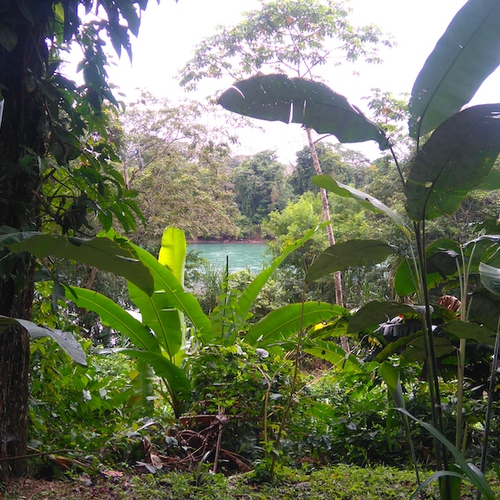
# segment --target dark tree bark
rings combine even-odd
[[[25,23],[16,26],[17,43],[10,51],[0,46],[0,90],[5,103],[0,132],[0,225],[20,230],[36,230],[39,226],[40,210],[36,195],[40,188],[40,178],[38,158],[45,156],[48,137],[48,124],[44,109],[44,97],[38,82],[44,78],[47,59],[47,48],[45,42],[45,24],[42,14],[40,22],[33,24]],[[23,328],[11,328],[0,335],[0,458],[14,457],[26,454],[27,438],[27,420],[29,385],[29,335]],[[33,280],[34,268],[29,256],[8,256],[0,263],[0,314],[17,318],[30,319],[33,299]],[[26,469],[25,459],[0,462],[0,479],[5,481],[8,477],[22,475]],[[45,0],[40,6],[51,5]],[[7,256],[7,252],[2,252],[0,258]]]

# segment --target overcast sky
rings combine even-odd
[[[167,97],[173,100],[185,97],[202,98],[210,92],[209,87],[202,86],[198,95],[186,94],[174,79],[178,71],[192,55],[196,44],[214,33],[217,25],[234,25],[243,19],[242,12],[259,8],[261,2],[253,0],[178,0],[161,0],[160,5],[150,0],[142,21],[139,37],[133,40],[134,59],[132,66],[125,55],[109,72],[111,81],[119,86],[131,101],[137,96],[137,88],[145,89],[157,96]],[[372,88],[379,88],[397,95],[404,92],[410,93],[415,79],[429,54],[455,14],[464,4],[466,0],[351,0],[349,4],[353,10],[350,21],[354,24],[366,24],[373,23],[394,36],[398,47],[381,51],[384,61],[382,65],[349,64],[344,70],[327,66],[324,73],[325,83],[346,97],[363,111],[367,111],[366,102],[361,98],[368,96]],[[266,127],[266,134],[251,134],[244,137],[241,152],[251,153],[266,149],[279,148],[281,157],[292,161],[304,138],[298,126],[276,123]],[[478,93],[473,103],[499,101],[500,75],[494,74]],[[377,155],[377,147],[373,146],[362,151],[370,157]],[[230,81],[218,82],[222,90],[230,85]]]

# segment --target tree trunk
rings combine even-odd
[[[0,45],[0,87],[4,101],[3,119],[0,125],[0,227],[7,226],[19,231],[38,229],[40,221],[40,209],[36,195],[40,189],[39,157],[45,157],[48,135],[47,118],[44,106],[44,95],[37,81],[44,80],[47,57],[47,49],[44,39],[46,23],[30,24],[16,25],[17,44],[10,52]],[[27,420],[29,385],[29,334],[21,328],[11,328],[0,335],[0,459],[26,455],[27,437]],[[1,251],[0,256],[0,315],[30,319],[33,299],[33,287],[34,267],[30,257],[8,255],[8,251]],[[0,479],[7,480],[9,476],[18,476],[24,474],[26,469],[26,459],[0,461]]]
[[[322,175],[322,170],[312,136],[311,129],[306,129],[310,151],[315,169],[317,175]],[[334,272],[334,278],[335,300],[338,305],[344,306],[342,286],[342,279],[340,271]],[[329,209],[329,205],[327,191],[320,187],[320,191],[322,203],[323,216],[325,221],[331,222],[331,218]],[[335,237],[331,223],[326,226],[330,246],[335,245]],[[346,336],[341,336],[341,346],[347,354],[350,351],[348,340]]]
[[[27,438],[27,421],[29,374],[29,335],[27,331],[21,328],[11,328],[2,334],[0,341],[0,364],[2,368],[0,372],[0,458],[22,456],[26,454]],[[5,482],[12,476],[18,477],[26,473],[26,459],[20,459],[0,462],[0,482]]]

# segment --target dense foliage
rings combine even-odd
[[[27,28],[28,13],[38,21],[39,48],[53,47],[53,73],[42,64],[31,85],[32,112],[48,111],[45,136],[24,137],[39,143],[4,164],[24,174],[8,177],[33,188],[15,219],[2,220],[2,285],[12,301],[1,313],[0,359],[5,359],[8,391],[0,392],[0,405],[14,396],[17,413],[26,395],[15,399],[13,377],[21,372],[23,389],[27,389],[27,346],[30,352],[29,444],[40,474],[59,474],[72,468],[116,463],[160,475],[162,469],[190,471],[195,485],[222,479],[207,473],[253,472],[249,482],[273,481],[288,465],[305,470],[339,462],[362,466],[381,464],[419,469],[436,465],[442,499],[459,495],[461,481],[468,480],[490,500],[495,496],[485,477],[486,462],[497,460],[499,423],[491,405],[496,400],[495,369],[499,347],[499,237],[497,233],[499,126],[497,104],[460,109],[470,96],[467,85],[458,84],[452,104],[446,98],[450,76],[433,77],[447,63],[467,69],[474,58],[465,50],[451,64],[438,45],[418,77],[409,105],[377,89],[369,103],[374,122],[324,84],[283,75],[255,75],[221,94],[220,104],[238,113],[263,119],[289,119],[348,143],[371,139],[392,153],[373,162],[324,140],[301,150],[292,169],[282,165],[272,150],[241,158],[231,154],[235,131],[207,120],[210,108],[195,102],[174,103],[146,94],[119,114],[105,77],[106,58],[98,40],[106,29],[116,50],[130,51],[127,31],[136,34],[143,2],[105,2],[107,20],[85,24],[63,1],[25,9],[7,6],[25,20],[0,37],[0,63],[22,43],[13,31]],[[218,77],[241,69],[247,75],[278,59],[281,66],[320,65],[328,60],[322,41],[336,36],[347,59],[377,59],[376,43],[389,43],[375,27],[352,28],[345,8],[332,2],[282,0],[269,3],[232,30],[224,30],[199,48],[183,72],[182,83],[190,87],[206,76]],[[227,239],[261,235],[269,240],[272,263],[255,276],[244,271],[232,275],[187,264],[186,238]],[[474,0],[470,0],[452,23],[448,35],[464,37],[463,44],[498,47],[500,40],[479,22],[488,13]],[[78,89],[58,74],[56,57],[74,37],[87,51],[82,67],[86,85]],[[11,428],[0,427],[3,478],[24,470],[22,461],[12,461],[23,449],[24,416],[19,412],[19,444],[14,449],[5,437]],[[336,245],[322,232],[326,201],[336,228]],[[341,494],[358,495],[379,487],[369,478]],[[343,301],[339,301],[332,274],[343,272]],[[391,145],[396,139],[412,152],[400,160]],[[301,37],[302,54],[296,58],[288,43]],[[410,139],[404,138],[400,122],[410,114]],[[464,22],[477,26],[478,35],[461,30]],[[234,64],[234,42],[240,40],[238,60],[246,65]],[[337,485],[328,485],[320,494],[337,494]],[[5,213],[13,213],[12,199],[5,199]],[[316,159],[321,163],[323,175],[314,176]],[[47,27],[53,28],[50,46],[44,34]],[[58,449],[69,457],[65,460],[50,453]],[[481,74],[467,83],[481,84]],[[468,19],[472,7],[479,18]]]

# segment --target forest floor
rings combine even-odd
[[[340,465],[311,471],[282,469],[273,482],[257,482],[254,473],[225,477],[221,474],[211,474],[207,469],[184,473],[159,471],[155,474],[139,474],[131,470],[126,471],[106,470],[93,474],[77,473],[66,474],[60,479],[47,480],[27,478],[12,482],[0,492],[0,498],[7,500],[79,500],[88,499],[111,500],[125,499],[130,500],[304,500],[360,500],[409,499],[415,490],[415,477],[413,471],[384,467],[365,468],[353,466]],[[465,500],[476,498],[472,488],[465,484],[460,499]],[[426,499],[438,498],[436,487],[426,490]],[[500,487],[498,482],[491,482],[496,498],[500,498]]]

